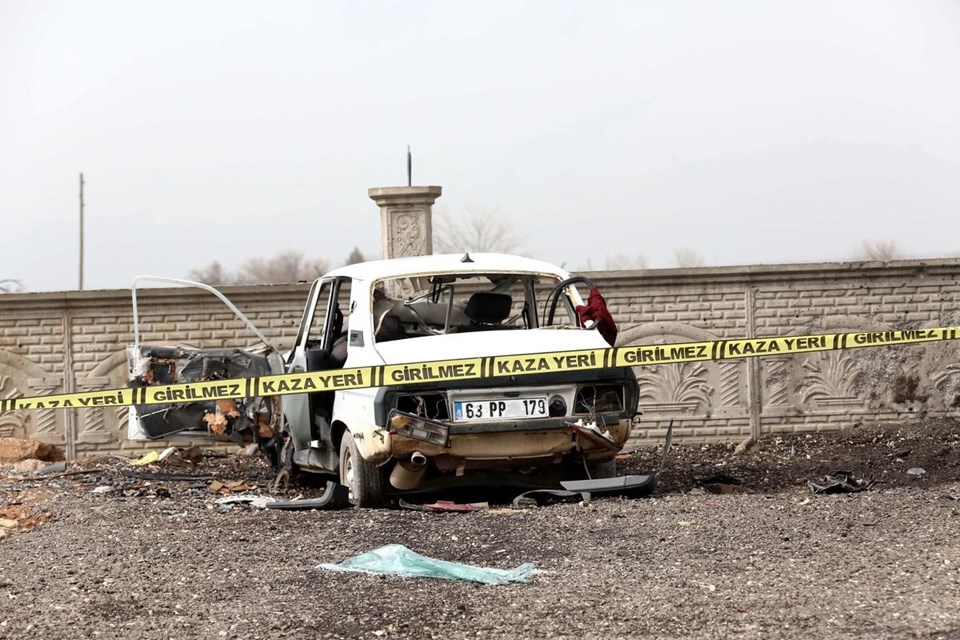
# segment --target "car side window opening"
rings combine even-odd
[[[346,336],[348,336],[350,297],[349,280],[341,279],[333,281],[321,283],[318,291],[304,345],[307,356],[309,370],[315,370],[342,367],[347,357],[346,346]]]
[[[350,293],[349,280],[337,280],[332,291],[332,298],[328,314],[324,346],[330,349],[330,368],[342,368],[347,360],[348,352],[349,321],[350,307]]]
[[[331,282],[320,282],[316,296],[316,300],[312,309],[312,315],[309,319],[309,325],[306,321],[306,317],[301,326],[308,327],[304,343],[306,349],[322,348],[322,342],[327,315],[329,299],[329,295],[331,288]],[[306,312],[311,313],[310,308]]]

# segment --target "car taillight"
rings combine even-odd
[[[591,385],[578,387],[575,401],[574,414],[582,414],[620,413],[624,411],[623,390],[623,385]]]
[[[432,420],[449,420],[449,413],[445,393],[425,393],[423,394],[403,394],[396,397],[394,408],[402,412],[419,416]]]

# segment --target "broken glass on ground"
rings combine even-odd
[[[390,544],[347,559],[339,563],[326,563],[318,565],[316,569],[395,575],[403,577],[418,577],[460,580],[495,585],[517,582],[525,582],[537,571],[532,563],[524,563],[512,569],[502,569],[482,567],[437,559],[419,554],[399,544]]]

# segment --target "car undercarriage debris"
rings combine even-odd
[[[349,500],[349,489],[341,484],[331,481],[327,481],[323,494],[319,498],[311,499],[279,500],[270,501],[265,503],[264,508],[274,510],[301,510],[324,509],[337,509],[348,508],[352,506]]]

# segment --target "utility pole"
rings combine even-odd
[[[79,175],[79,263],[79,290],[83,290],[84,286],[84,180],[82,171]]]

